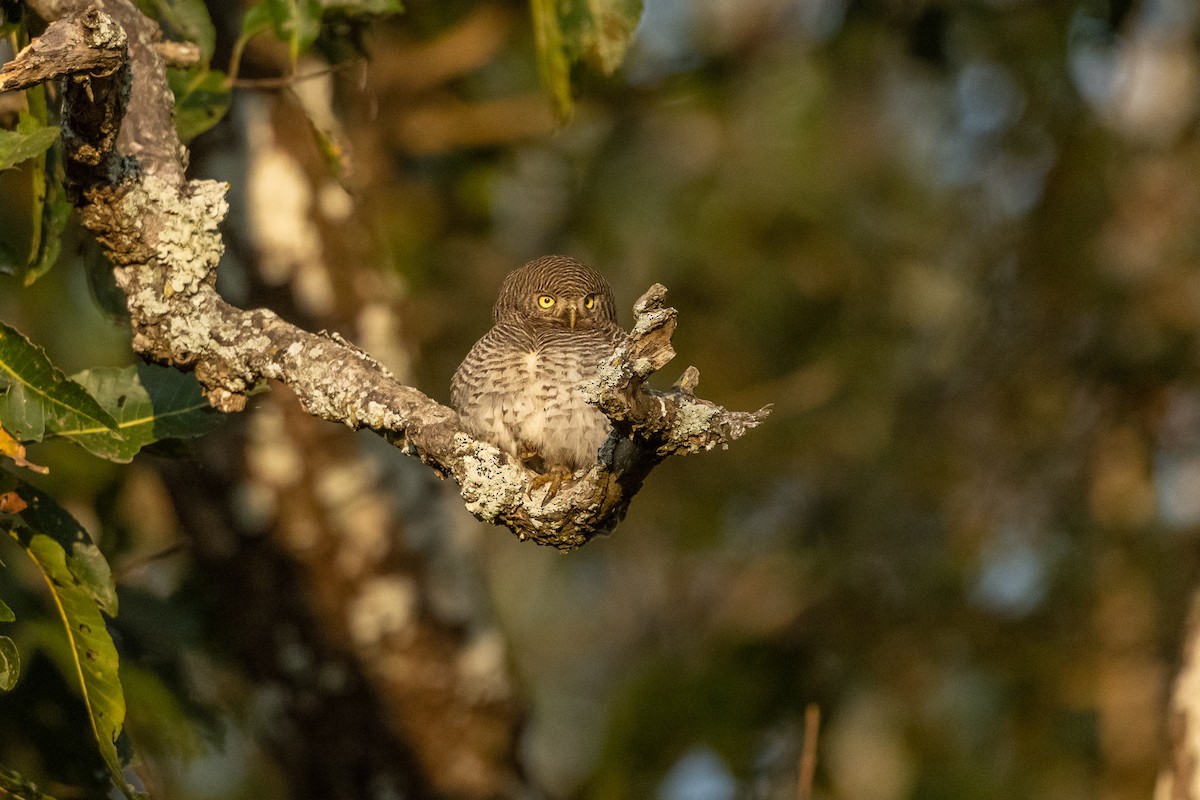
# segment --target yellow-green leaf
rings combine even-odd
[[[13,328],[0,323],[0,384],[9,383],[9,391],[0,398],[0,423],[23,440],[40,440],[45,432],[55,433],[61,430],[97,427],[114,430],[117,422],[80,385],[66,378],[50,361],[42,348],[35,345]]]

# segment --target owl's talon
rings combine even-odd
[[[549,501],[554,498],[564,482],[569,482],[573,474],[570,470],[564,467],[556,467],[547,472],[535,476],[530,482],[526,495],[532,497],[533,492],[549,483],[549,488],[539,504],[543,506]]]

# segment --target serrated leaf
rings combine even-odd
[[[84,430],[59,432],[97,455],[117,462],[127,462],[144,446],[163,439],[191,438],[209,433],[224,420],[224,416],[211,407],[194,376],[169,368],[144,364],[122,368],[96,368],[73,376],[76,381],[87,390],[116,421],[116,431],[110,431],[94,427]]]
[[[40,440],[42,432],[56,433],[66,429],[102,428],[115,431],[116,421],[80,385],[66,378],[49,360],[42,348],[34,344],[13,328],[0,322],[0,382],[9,384],[9,389],[0,405],[0,423],[23,439]]]
[[[59,136],[58,127],[41,125],[28,111],[21,111],[15,131],[0,130],[0,170],[9,169],[23,162],[40,155],[48,149]]]
[[[169,82],[176,99],[175,123],[178,135],[185,144],[217,123],[226,114],[231,100],[231,93],[227,83],[227,76],[220,71],[197,68],[189,70],[179,70],[173,69],[168,71]]]
[[[565,48],[557,0],[530,0],[539,71],[544,88],[548,91],[553,101],[557,115],[562,122],[568,119],[574,111],[570,83],[570,65]]]
[[[0,692],[10,691],[15,685],[20,673],[20,662],[19,653],[13,640],[6,636],[0,636]]]

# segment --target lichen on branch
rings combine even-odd
[[[644,381],[674,357],[671,339],[678,313],[663,304],[666,288],[656,284],[637,301],[633,332],[582,391],[614,423],[592,469],[566,484],[553,496],[529,490],[536,475],[514,458],[464,432],[455,412],[399,381],[370,356],[336,335],[310,333],[263,309],[242,310],[226,302],[215,292],[216,269],[224,249],[218,227],[228,210],[223,183],[185,179],[186,149],[180,144],[172,123],[173,99],[166,82],[159,28],[126,0],[103,0],[89,5],[59,1],[43,4],[60,15],[39,39],[0,70],[0,92],[64,78],[63,131],[75,143],[67,148],[69,186],[81,207],[84,224],[105,248],[129,311],[135,350],[152,361],[193,369],[214,406],[225,411],[242,410],[248,392],[267,379],[287,384],[310,414],[354,427],[374,429],[458,484],[466,507],[479,519],[509,528],[520,537],[568,551],[615,527],[651,470],[665,458],[724,446],[760,423],[770,411],[732,412],[693,395],[699,374],[690,367],[671,392],[648,391]]]

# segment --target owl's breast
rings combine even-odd
[[[574,471],[591,465],[610,429],[609,420],[584,400],[578,384],[597,375],[600,363],[613,352],[612,339],[596,331],[553,330],[539,333],[527,330],[507,330],[498,325],[475,346],[455,376],[452,397],[470,431],[520,458],[539,454],[546,467],[564,466]]]

